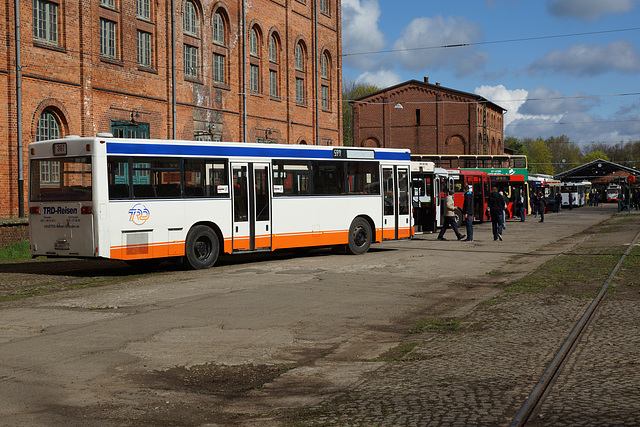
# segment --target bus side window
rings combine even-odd
[[[120,158],[108,158],[108,173],[109,195],[109,200],[126,199],[130,198],[129,165],[128,159]]]

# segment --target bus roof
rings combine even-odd
[[[410,161],[410,149],[398,149],[334,146],[309,146],[303,145],[226,142],[171,140],[130,139],[99,136],[97,137],[68,137],[63,139],[42,141],[30,143],[35,146],[42,144],[105,144],[107,154],[112,155],[178,156],[243,157],[294,158],[364,160]]]

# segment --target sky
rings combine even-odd
[[[413,79],[421,81],[427,76],[431,84],[439,82],[442,86],[479,95],[504,108],[505,137],[534,138],[566,135],[583,148],[592,142],[614,143],[640,141],[640,0],[468,0],[446,1],[420,0],[342,0],[343,62],[343,81],[374,85],[383,88]]]

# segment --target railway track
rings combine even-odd
[[[567,360],[576,346],[579,339],[593,318],[606,294],[609,285],[615,276],[624,261],[633,248],[640,237],[640,231],[619,260],[602,286],[599,293],[594,299],[581,318],[577,323],[556,355],[545,371],[536,385],[512,421],[509,427],[520,427],[525,425],[536,409],[540,406],[551,386],[554,382],[566,360]]]

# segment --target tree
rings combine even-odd
[[[514,150],[516,155],[517,154],[522,155],[526,155],[527,151],[523,143],[516,137],[511,136],[507,136],[504,140],[504,144],[505,148],[508,148]]]
[[[529,173],[534,173],[554,175],[554,168],[552,162],[552,153],[545,141],[540,138],[533,140],[530,138],[524,138],[523,143],[527,150],[528,166]]]
[[[590,152],[584,156],[583,163],[587,163],[600,159],[604,160],[609,161],[609,158],[604,152],[600,151],[592,151]]]
[[[570,169],[579,165],[582,164],[583,155],[578,145],[574,142],[570,141],[569,137],[563,135],[559,137],[550,137],[545,141],[552,154],[552,161],[554,168],[555,174],[562,172],[566,166],[569,170]]]
[[[346,146],[353,146],[353,113],[352,104],[348,102],[379,91],[381,89],[374,85],[358,84],[354,82],[347,82],[343,81],[343,102],[342,106],[343,126],[343,144]]]

